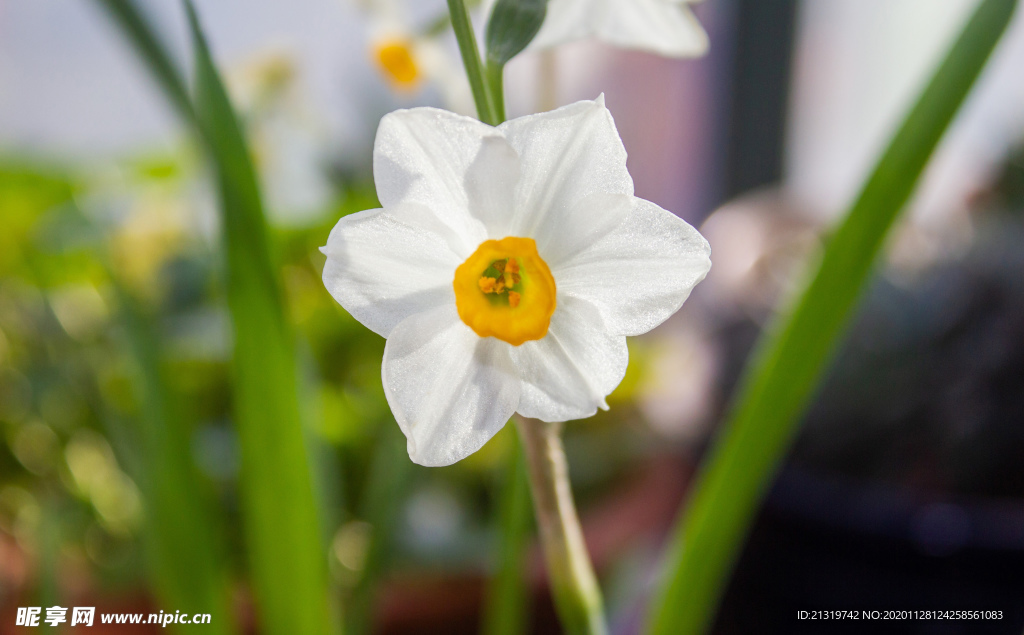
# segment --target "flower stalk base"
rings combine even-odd
[[[531,492],[555,605],[564,629],[567,635],[606,635],[608,631],[604,620],[601,593],[587,551],[573,500],[561,434],[562,424],[545,422],[518,416],[516,421],[527,464]]]

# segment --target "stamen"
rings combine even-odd
[[[499,295],[506,292],[510,308],[516,308],[521,302],[521,292],[514,291],[513,287],[521,283],[522,277],[518,272],[520,268],[519,263],[513,258],[491,261],[487,271],[495,270],[498,276],[484,275],[479,278],[477,283],[481,291],[485,294],[494,294]]]
[[[494,277],[486,275],[480,279],[479,284],[482,291],[486,294],[500,294],[506,291],[511,291],[512,288],[521,281],[521,276],[517,273],[511,273],[520,269],[514,259],[502,259],[491,262],[488,271],[492,269],[496,271],[498,275]]]

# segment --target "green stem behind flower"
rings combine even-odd
[[[498,110],[493,103],[493,98],[490,92],[488,79],[480,55],[474,31],[463,0],[447,0],[453,28],[471,88],[479,118],[482,122],[495,126],[503,121],[503,116],[499,118]]]
[[[503,81],[504,64],[495,63],[493,60],[488,62],[486,69],[486,77],[488,90],[495,113],[496,121],[498,123],[504,122],[506,117],[505,108]]]
[[[544,422],[517,416],[516,420],[526,459],[535,512],[557,612],[567,635],[605,635],[607,631],[603,615],[603,605],[599,587],[587,551],[573,501],[566,460],[561,438],[561,424]]]

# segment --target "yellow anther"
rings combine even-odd
[[[493,269],[498,273],[497,278],[485,275],[478,280],[478,284],[482,293],[491,294],[513,293],[512,288],[521,283],[522,277],[518,272],[519,266],[515,259],[501,259],[491,263],[489,269]],[[521,294],[516,293],[516,303],[513,307],[518,305]],[[511,294],[509,300],[511,304]]]
[[[519,306],[521,298],[520,294],[514,291],[508,291],[508,298],[510,307],[515,308]]]

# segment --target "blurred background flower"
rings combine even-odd
[[[552,0],[547,7],[547,16],[541,29],[531,46],[537,50],[585,38],[595,38],[614,46],[650,52],[669,57],[698,57],[708,49],[707,36],[688,6],[688,0],[670,1],[650,0]]]

